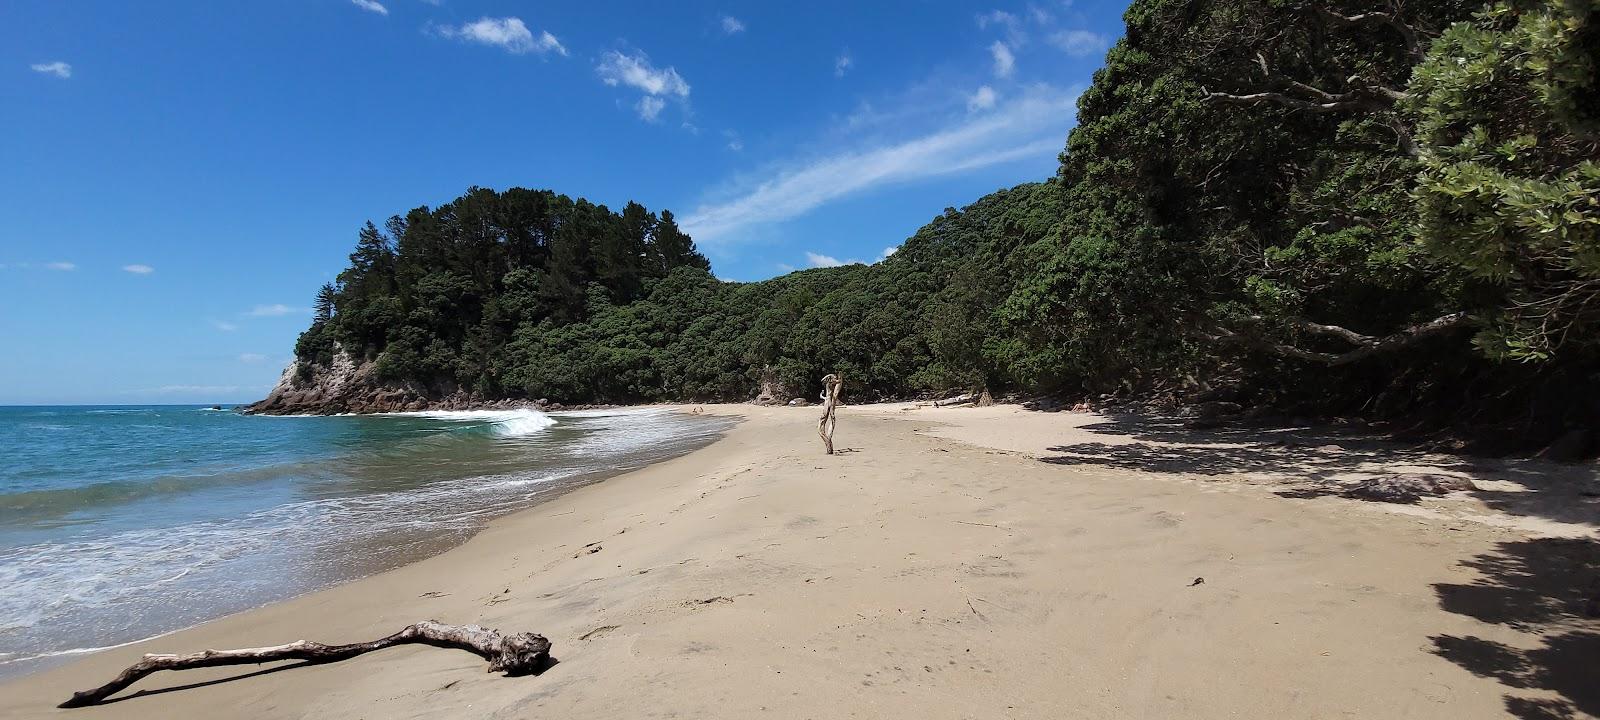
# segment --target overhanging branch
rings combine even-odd
[[[1304,332],[1336,338],[1356,346],[1344,352],[1321,352],[1221,329],[1215,333],[1202,336],[1210,340],[1242,342],[1266,349],[1277,354],[1330,366],[1341,366],[1357,362],[1379,354],[1409,346],[1436,335],[1477,324],[1477,320],[1465,312],[1456,312],[1383,336],[1373,336],[1360,333],[1341,326],[1322,324],[1298,318],[1288,320],[1288,325]],[[1252,321],[1264,320],[1257,315]]]
[[[1340,14],[1324,8],[1316,8],[1319,14],[1334,24],[1341,27],[1352,27],[1367,24],[1379,24],[1390,27],[1400,34],[1408,55],[1415,61],[1420,62],[1426,53],[1422,46],[1421,35],[1414,27],[1400,19],[1396,13],[1374,11],[1348,16]]]

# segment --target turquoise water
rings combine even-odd
[[[0,625],[0,675],[14,675],[72,655],[153,636],[226,614],[397,566],[460,543],[493,517],[534,504],[572,486],[704,446],[728,427],[729,420],[646,409],[545,414],[528,410],[324,417],[262,417],[188,406],[135,407],[0,407]]]

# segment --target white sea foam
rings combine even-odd
[[[150,636],[107,646],[72,648],[29,655],[21,655],[14,653],[0,653],[0,665],[54,657],[69,656],[87,654],[124,647],[150,640],[161,638],[179,631],[180,630],[173,630]]]
[[[557,420],[537,410],[523,408],[510,410],[415,411],[393,414],[402,416],[419,417],[465,423],[491,423],[494,427],[494,434],[501,437],[524,437],[540,432],[553,425],[557,424]]]

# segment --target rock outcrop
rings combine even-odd
[[[416,382],[384,383],[377,381],[372,362],[358,362],[341,348],[337,348],[332,361],[326,365],[312,365],[302,373],[301,360],[296,360],[285,369],[276,385],[263,400],[241,408],[244,413],[275,415],[369,413],[526,407],[541,404],[518,400],[487,400],[452,386],[430,388]]]

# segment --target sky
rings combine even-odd
[[[1122,2],[772,2],[566,3],[499,0],[275,0],[271,2],[11,0],[0,6],[0,382],[0,404],[244,403],[265,395],[290,359],[316,289],[343,269],[362,223],[449,201],[471,186],[545,188],[618,208],[630,200],[673,211],[724,280],[751,281],[819,265],[878,261],[946,207],[961,207],[994,190],[1051,176],[1074,119],[1075,101],[1121,31]]]

